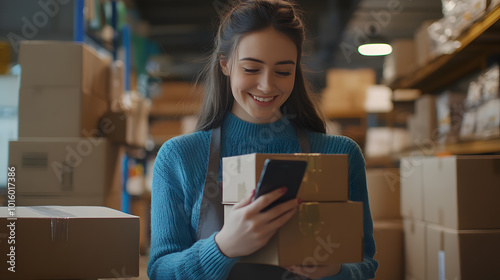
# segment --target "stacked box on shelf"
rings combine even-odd
[[[29,41],[21,43],[19,58],[22,69],[21,84],[19,98],[19,137],[97,137],[99,119],[108,109],[107,95],[108,87],[108,74],[109,61],[99,57],[96,51],[86,45],[70,42],[54,42]]]
[[[119,159],[123,152],[120,147],[112,145],[108,140],[99,137],[99,119],[111,108],[110,104],[123,93],[111,85],[116,80],[123,81],[122,75],[114,73],[109,60],[101,57],[95,50],[85,44],[70,42],[40,41],[28,41],[21,44],[19,58],[22,69],[19,98],[19,141],[10,141],[9,154],[9,163],[17,168],[16,177],[18,188],[17,205],[45,205],[49,204],[68,205],[106,205],[119,209],[120,205],[119,201],[121,180]]]
[[[365,114],[364,106],[366,95],[366,91],[368,88],[376,83],[376,75],[374,69],[358,69],[354,70],[346,69],[329,69],[327,73],[327,84],[321,95],[321,110],[326,117],[332,116],[360,114]]]
[[[241,258],[241,262],[286,266],[293,265],[324,265],[340,263],[359,262],[363,260],[363,205],[359,202],[348,201],[348,155],[292,154],[250,154],[241,156],[227,157],[223,158],[223,189],[222,194],[226,220],[232,209],[233,205],[252,192],[257,184],[266,159],[297,160],[304,160],[309,163],[298,194],[303,201],[297,212],[273,237],[268,244],[256,252],[246,257]],[[326,241],[340,245],[332,252],[326,252],[319,258],[315,258],[320,240]]]
[[[413,247],[419,252],[413,255],[415,262],[419,264],[418,271],[423,271],[425,276],[420,279],[448,279],[493,279],[496,274],[491,258],[496,255],[500,247],[500,221],[496,215],[500,210],[500,206],[496,199],[500,194],[498,186],[500,179],[500,156],[454,156],[442,158],[432,157],[419,159],[413,166],[419,166],[419,192],[422,196],[403,191],[406,187],[417,186],[402,184],[402,207],[410,201],[412,197],[423,197],[418,206],[418,214],[423,216],[423,221],[413,222],[413,229],[410,221],[405,228],[405,235],[408,251],[412,245],[408,243],[414,232],[418,233],[420,247]],[[417,260],[415,256],[425,255],[424,264]],[[407,164],[402,162],[401,171],[408,171]],[[407,261],[407,275],[410,268]],[[404,160],[409,163],[409,158]],[[412,255],[408,252],[407,257]],[[425,232],[422,238],[422,231]]]
[[[415,52],[416,52],[415,43],[413,39],[401,39],[390,42],[393,49],[392,53],[386,56],[384,60],[383,73],[383,78],[386,83],[390,84],[394,82],[400,78],[408,75],[415,71],[417,67]]]
[[[377,251],[374,258],[379,262],[379,267],[377,270],[375,279],[403,279],[404,260],[403,241],[403,225],[400,212],[400,177],[399,170],[394,168],[387,168],[383,169],[367,169],[366,176],[370,208],[372,216],[374,229],[374,237],[376,244]]]

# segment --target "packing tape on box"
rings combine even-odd
[[[314,237],[316,235],[320,233],[323,227],[324,223],[320,218],[320,207],[319,203],[315,202],[307,202],[305,203],[301,203],[299,207],[299,228],[302,235],[306,236],[310,236]]]
[[[41,214],[51,217],[51,236],[53,242],[60,241],[68,241],[69,237],[69,218],[74,217],[75,216],[67,212],[56,209],[50,207],[42,206],[31,206],[29,208]]]
[[[319,193],[319,184],[317,184],[318,180],[316,178],[317,175],[322,172],[321,166],[323,166],[321,154],[317,153],[296,153],[293,155],[299,156],[298,160],[305,160],[307,163],[307,168],[302,182],[302,186],[306,187],[310,192]]]

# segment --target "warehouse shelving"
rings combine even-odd
[[[442,55],[423,67],[410,74],[396,81],[389,86],[395,89],[402,88],[414,88],[422,90],[422,92],[434,92],[476,69],[480,69],[486,67],[486,58],[490,55],[499,52],[498,45],[500,42],[499,30],[500,32],[500,6],[494,9],[490,12],[481,20],[477,22],[461,36],[457,39],[462,44],[456,51],[451,54]]]
[[[426,93],[435,93],[463,77],[477,70],[484,69],[487,67],[487,58],[492,55],[499,54],[500,50],[497,46],[500,42],[500,6],[495,8],[474,24],[457,39],[462,44],[453,54],[445,54],[437,58],[410,74],[395,81],[390,87],[394,89],[407,88],[414,88]],[[440,144],[433,140],[429,140],[425,147],[411,147],[395,156],[396,159],[403,156],[418,155],[424,156],[435,155],[473,154],[496,153],[500,152],[500,139],[489,139],[487,140],[477,140],[452,144]]]

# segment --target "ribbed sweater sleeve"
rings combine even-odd
[[[189,217],[185,210],[184,196],[182,185],[186,181],[182,159],[177,150],[176,141],[169,141],[164,144],[160,150],[154,164],[151,209],[151,225],[152,229],[150,258],[147,272],[150,279],[225,279],[237,259],[226,258],[220,251],[214,239],[215,233],[208,238],[196,241],[191,233]]]
[[[341,272],[334,276],[321,278],[325,280],[360,280],[371,279],[375,277],[375,272],[378,267],[378,262],[373,258],[375,253],[375,242],[373,238],[373,224],[369,205],[366,179],[365,162],[360,148],[354,141],[346,137],[339,136],[323,135],[312,133],[309,137],[313,151],[328,154],[349,154],[348,162],[349,166],[349,199],[353,201],[359,201],[363,203],[364,255],[363,262],[342,264]]]

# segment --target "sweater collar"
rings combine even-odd
[[[224,118],[222,127],[224,135],[231,138],[236,139],[240,138],[247,141],[250,138],[258,138],[262,140],[268,139],[270,142],[282,139],[292,139],[297,137],[297,132],[289,116],[283,115],[277,122],[258,124],[245,121],[239,118],[229,111]]]

